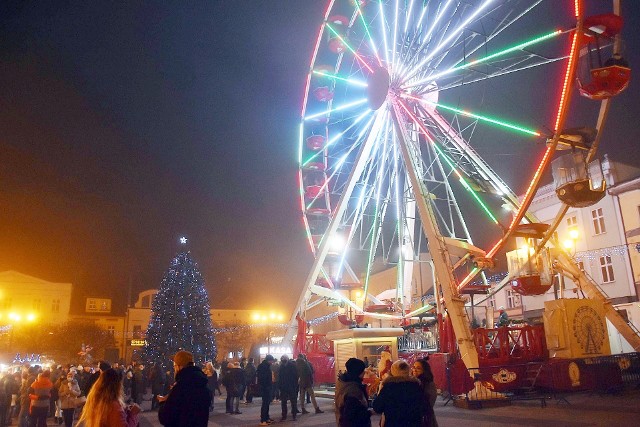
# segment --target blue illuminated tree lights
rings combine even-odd
[[[196,364],[215,359],[217,352],[214,333],[210,315],[210,305],[203,277],[198,269],[197,264],[192,258],[190,252],[181,252],[173,259],[161,282],[160,288],[152,303],[152,311],[146,335],[146,344],[144,348],[144,359],[148,362],[158,362],[166,364],[178,350],[186,350],[192,352]]]

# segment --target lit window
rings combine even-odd
[[[139,339],[143,337],[142,334],[142,327],[139,325],[134,325],[133,328],[133,338]]]
[[[614,274],[611,256],[600,256],[600,262],[602,278],[602,283],[609,283],[614,281]]]
[[[496,307],[495,294],[488,299],[487,298],[487,302],[488,306],[495,309]],[[492,292],[495,290],[492,288],[488,291]]]
[[[87,303],[87,309],[93,311],[95,311],[97,308],[97,304],[95,299],[89,299]]]
[[[52,312],[54,313],[58,313],[60,309],[60,300],[58,299],[52,301]]]
[[[597,235],[605,233],[606,231],[603,213],[602,208],[599,208],[591,211],[594,230],[594,234]]]
[[[517,293],[512,290],[507,290],[507,308],[513,308],[520,307],[521,305],[521,298],[520,294]]]
[[[115,334],[115,326],[107,326],[107,333],[111,335],[112,336],[116,335]]]

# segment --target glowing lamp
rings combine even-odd
[[[577,240],[579,236],[579,234],[578,230],[574,229],[571,229],[569,232],[569,237],[573,240]]]
[[[334,234],[334,235],[330,237],[329,244],[331,250],[335,252],[339,252],[343,250],[345,246],[345,241],[344,237],[338,234]]]
[[[574,242],[571,240],[565,240],[563,243],[564,248],[568,249],[572,249],[574,245]]]

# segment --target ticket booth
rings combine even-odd
[[[365,361],[365,356],[371,366],[377,366],[383,350],[388,346],[391,353],[392,360],[398,360],[398,350],[397,341],[399,337],[404,335],[404,330],[401,328],[354,328],[334,331],[326,333],[326,338],[334,342],[334,354],[336,375],[345,371],[345,364],[348,359],[354,357]]]

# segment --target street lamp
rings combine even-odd
[[[254,312],[251,318],[255,325],[265,327],[267,346],[267,354],[271,354],[271,341],[273,333],[272,324],[278,321],[282,321],[284,317],[283,314],[276,312],[270,312],[266,313],[260,312]]]
[[[36,314],[31,312],[26,314],[23,314],[15,312],[11,312],[7,315],[9,322],[6,324],[9,328],[9,340],[7,352],[11,353],[13,343],[15,327],[20,324],[27,323],[31,323],[35,322],[37,318]]]

